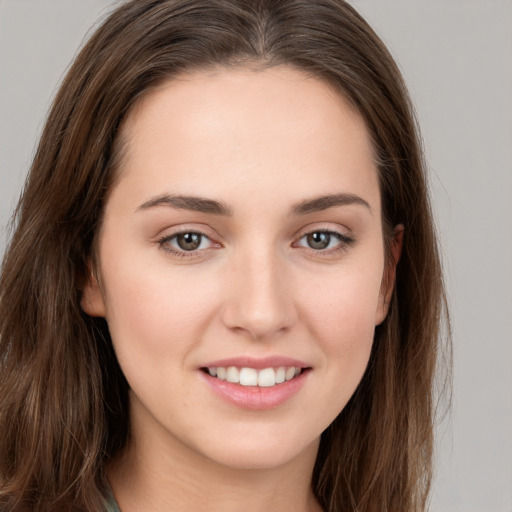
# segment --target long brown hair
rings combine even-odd
[[[323,435],[312,479],[315,496],[327,512],[418,512],[425,509],[431,477],[434,410],[433,382],[439,353],[440,321],[445,310],[442,276],[428,196],[424,162],[413,112],[400,72],[382,42],[354,9],[342,0],[131,0],[121,5],[104,22],[80,52],[56,96],[14,218],[15,231],[3,262],[0,287],[0,506],[6,511],[102,510],[107,489],[105,467],[126,443],[129,428],[127,385],[115,357],[105,320],[89,317],[80,309],[80,287],[93,251],[95,235],[122,150],[118,135],[123,121],[136,101],[159,83],[187,70],[215,65],[267,67],[287,63],[330,83],[362,114],[371,135],[378,162],[386,239],[399,222],[405,226],[404,243],[388,317],[376,330],[369,366],[353,398]]]

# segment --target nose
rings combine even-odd
[[[231,270],[225,285],[229,288],[227,295],[228,299],[223,310],[223,323],[230,329],[246,335],[255,340],[262,340],[271,338],[277,334],[289,331],[296,322],[298,317],[294,301],[292,282],[287,276],[286,262],[282,261],[278,255],[269,249],[241,256]]]

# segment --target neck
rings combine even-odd
[[[137,436],[137,428],[132,428],[132,435],[124,451],[109,467],[108,475],[114,494],[122,512],[156,512],[172,510],[183,512],[203,512],[207,510],[214,512],[267,512],[271,510],[303,512],[322,512],[311,490],[311,479],[319,442],[313,443],[291,460],[277,466],[261,468],[242,468],[223,465],[206,457],[182,443],[178,439],[153,435]]]

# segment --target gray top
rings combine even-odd
[[[120,512],[119,506],[118,505],[112,493],[110,493],[107,499],[106,504],[105,512]]]

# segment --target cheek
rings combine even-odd
[[[303,306],[303,313],[311,318],[311,324],[320,329],[323,334],[320,338],[325,338],[340,346],[350,340],[354,342],[367,338],[364,334],[373,333],[375,325],[375,315],[379,304],[381,273],[370,270],[362,269],[358,271],[341,272],[329,278],[323,278],[321,284],[311,286],[304,295]]]
[[[139,261],[118,259],[115,265],[106,265],[103,271],[105,277],[106,289],[107,320],[115,348],[121,363],[124,359],[149,360],[157,366],[168,360],[163,356],[185,354],[200,340],[202,330],[211,316],[214,288],[203,281],[199,282],[189,271],[171,272],[168,267],[159,268],[157,264],[148,264],[146,259]]]
[[[374,269],[366,267],[357,271],[341,272],[331,278],[323,281],[322,286],[311,287],[304,297],[301,315],[305,319],[311,335],[318,343],[324,356],[324,366],[332,385],[333,396],[342,408],[357,386],[367,366],[373,342],[375,327],[375,313],[378,308],[381,276],[378,265]]]
[[[198,279],[194,279],[185,272],[169,272],[169,268],[162,268],[157,265],[137,264],[135,260],[126,261],[118,260],[116,265],[108,266],[104,269],[105,281],[109,284],[106,290],[107,320],[116,356],[133,394],[131,400],[149,407],[149,409],[169,416],[164,421],[172,422],[172,414],[176,407],[183,411],[188,410],[194,402],[192,385],[184,385],[180,378],[189,374],[191,355],[200,344],[212,314],[212,286],[201,286]],[[178,393],[173,394],[173,407],[159,403],[159,399],[168,389],[179,389]]]

